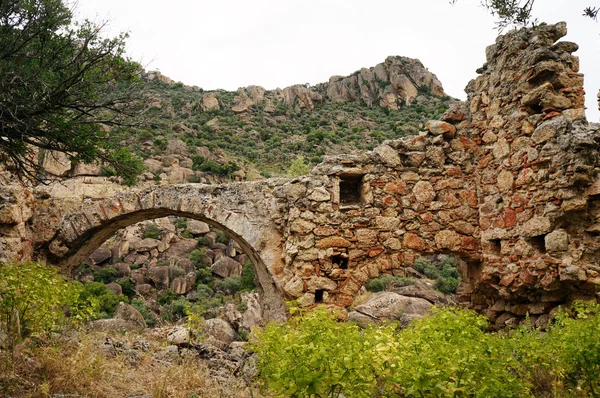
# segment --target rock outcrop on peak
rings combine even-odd
[[[328,83],[317,85],[319,89],[326,92],[328,100],[336,102],[355,101],[361,102],[368,106],[378,106],[382,108],[397,110],[404,105],[414,102],[420,93],[430,93],[436,96],[442,97],[446,95],[440,82],[435,75],[427,70],[419,60],[405,57],[396,56],[387,58],[384,62],[370,68],[363,68],[348,77],[334,76],[330,78]]]

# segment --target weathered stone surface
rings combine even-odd
[[[151,238],[148,238],[141,240],[132,244],[132,249],[137,251],[140,252],[147,252],[152,250],[158,248],[160,241],[156,239]]]
[[[449,123],[441,121],[428,121],[426,125],[426,129],[430,132],[435,135],[442,135],[447,139],[453,138],[456,132],[456,127]]]
[[[425,249],[425,244],[424,240],[417,235],[412,233],[406,233],[404,236],[403,241],[403,245],[407,248],[421,251]]]
[[[335,290],[337,287],[337,283],[328,278],[324,277],[312,277],[306,281],[307,290],[313,292],[317,290]]]
[[[383,163],[390,167],[395,167],[400,165],[401,161],[397,151],[388,145],[383,144],[376,147],[374,151],[380,158]]]
[[[217,318],[212,319],[208,319],[204,321],[203,330],[206,336],[211,337],[218,341],[227,344],[231,344],[234,340],[236,335],[235,331],[231,325],[227,321]]]
[[[195,220],[188,220],[187,223],[187,228],[191,233],[195,235],[199,235],[207,233],[210,231],[209,225],[206,223],[201,221]]]
[[[170,282],[169,275],[169,267],[165,266],[157,266],[149,269],[148,277],[153,283],[159,287],[168,287]]]
[[[300,297],[303,293],[305,289],[305,285],[303,279],[297,276],[287,282],[284,288],[285,292],[292,297],[296,298]]]
[[[436,244],[438,248],[443,249],[448,249],[457,250],[461,244],[461,240],[459,235],[455,232],[451,230],[443,230],[436,234],[435,239]]]
[[[122,286],[120,284],[113,282],[106,284],[106,287],[117,295],[117,296],[122,294],[123,292]]]
[[[420,202],[430,202],[434,200],[436,196],[436,192],[430,182],[424,181],[419,181],[414,185],[413,192],[417,201]]]
[[[228,257],[220,257],[211,267],[211,271],[215,274],[223,278],[234,276],[240,276],[242,272],[242,265],[238,262]]]
[[[406,297],[394,292],[381,292],[375,294],[367,303],[357,306],[354,311],[349,312],[348,320],[362,323],[368,323],[380,321],[397,319],[401,317],[405,317],[411,319],[421,316],[433,305],[426,300],[415,297]]]
[[[100,264],[106,261],[111,259],[112,255],[112,254],[111,250],[106,247],[100,247],[97,249],[91,254],[90,259],[93,263],[94,264]]]
[[[315,246],[320,249],[324,249],[332,247],[350,247],[351,243],[347,240],[341,237],[329,237],[318,240]]]
[[[189,344],[191,339],[190,336],[190,331],[186,327],[178,326],[171,329],[167,331],[167,343],[178,346],[185,346]]]
[[[527,237],[532,237],[544,235],[550,232],[552,228],[551,221],[546,217],[536,216],[531,219],[525,223],[520,227],[520,235]]]
[[[134,307],[128,304],[121,302],[118,306],[113,316],[114,319],[118,319],[130,322],[143,327],[145,326],[145,322],[143,317],[141,313]]]
[[[569,241],[568,233],[564,230],[556,230],[544,236],[546,250],[550,252],[555,252],[566,251],[568,248],[568,239]]]

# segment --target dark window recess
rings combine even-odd
[[[337,265],[338,268],[343,269],[348,269],[348,259],[346,256],[340,255],[335,255],[331,257],[332,264]]]
[[[545,238],[545,237],[546,236],[543,235],[539,236],[533,237],[529,239],[529,243],[540,252],[542,253],[546,253]]]
[[[363,175],[349,175],[347,176],[340,176],[340,203],[345,204],[359,204],[361,201],[361,195],[363,179]]]
[[[315,303],[321,303],[323,302],[324,292],[326,291],[322,290],[316,290],[315,293]]]
[[[497,255],[501,254],[501,240],[499,239],[493,239],[488,241],[489,245],[490,244],[492,252]]]

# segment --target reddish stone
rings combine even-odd
[[[463,190],[459,192],[459,195],[461,199],[462,199],[472,207],[477,209],[478,203],[476,192]]]
[[[450,176],[458,176],[462,175],[462,170],[457,166],[452,166],[447,169],[447,175]]]
[[[384,188],[383,187],[384,192],[391,194],[396,194],[407,195],[409,191],[408,190],[406,183],[402,181],[394,181],[386,184]]]
[[[404,236],[403,241],[403,245],[407,248],[416,250],[421,251],[425,249],[425,242],[417,235],[413,233],[406,233]]]
[[[483,231],[488,230],[490,226],[490,219],[488,218],[481,218],[480,221],[480,229]]]
[[[409,267],[413,266],[415,261],[417,257],[415,253],[411,251],[405,251],[402,253],[398,254],[397,258],[403,266],[408,267]]]
[[[504,228],[505,226],[504,220],[503,217],[497,217],[492,219],[492,226],[496,228]]]
[[[503,277],[500,281],[500,285],[506,286],[507,287],[512,284],[513,280],[514,282],[515,276],[511,275],[507,275]]]
[[[333,247],[347,247],[351,246],[351,243],[347,240],[343,238],[339,237],[329,237],[320,240],[316,243],[315,247],[322,249]]]
[[[461,143],[461,145],[465,147],[465,149],[469,150],[477,146],[477,144],[471,140],[465,137],[458,137],[458,139]]]
[[[421,214],[420,217],[421,221],[427,223],[431,222],[433,219],[433,215],[430,213],[423,213],[425,214]]]
[[[397,203],[396,199],[392,196],[387,196],[383,198],[382,203],[384,206],[389,207],[397,205]]]
[[[381,246],[377,246],[372,248],[368,251],[368,256],[370,257],[374,257],[379,255],[380,254],[384,251],[384,248]]]
[[[511,208],[510,208],[505,211],[504,216],[504,223],[506,228],[510,228],[515,226],[516,224],[516,211]]]
[[[535,277],[528,269],[524,269],[520,274],[519,277],[521,281],[525,284],[531,285],[534,284],[536,278]]]
[[[467,237],[461,236],[461,249],[466,250],[474,251],[479,249],[479,241],[476,239],[472,237]]]
[[[337,231],[337,230],[330,226],[325,226],[321,227],[318,227],[313,230],[313,233],[318,236],[328,236],[335,235]]]
[[[347,307],[352,305],[353,301],[353,295],[340,294],[336,296],[334,300],[336,304],[342,307]]]

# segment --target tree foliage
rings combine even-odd
[[[532,15],[532,11],[535,0],[481,0],[481,4],[491,12],[493,16],[497,18],[497,27],[501,31],[510,26],[526,26],[530,24],[535,24],[536,22]],[[583,9],[583,16],[590,17],[596,21],[600,8],[590,6]],[[459,0],[451,0],[451,4],[455,4]]]
[[[125,176],[132,182],[140,169],[140,160],[126,155],[111,138],[109,126],[133,125],[143,106],[138,88],[139,64],[132,62],[124,56],[126,33],[112,38],[102,37],[104,25],[87,21],[80,23],[73,22],[73,13],[62,0],[5,0],[0,3],[0,149],[1,161],[13,170],[19,177],[40,180],[44,179],[42,166],[43,156],[51,156],[56,152],[63,152],[71,161],[89,163],[96,161],[106,161],[117,174]]]
[[[298,155],[292,162],[286,173],[290,176],[295,177],[308,174],[310,170],[309,166],[305,163],[305,159],[303,155]]]

